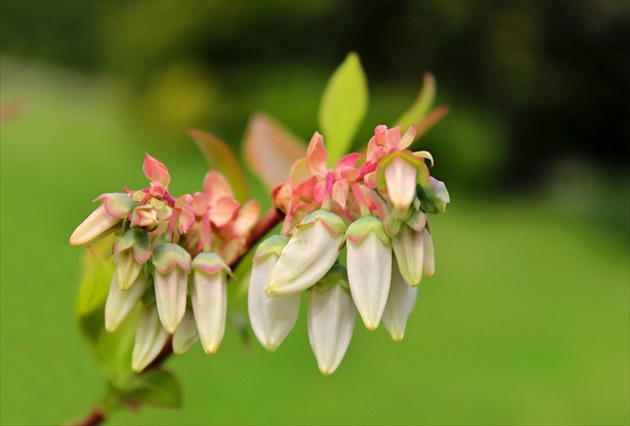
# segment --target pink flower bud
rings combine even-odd
[[[154,207],[150,204],[135,207],[132,213],[131,218],[131,228],[143,230],[147,232],[151,232],[157,228],[159,224],[158,214]]]
[[[416,190],[417,167],[402,156],[397,155],[384,167],[385,180],[388,198],[393,207],[393,212],[395,217],[400,220],[404,219],[416,195]]]

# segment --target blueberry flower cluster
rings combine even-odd
[[[327,168],[328,157],[321,134],[315,133],[309,144],[306,157],[293,164],[289,180],[278,185],[273,192],[273,204],[285,214],[281,235],[272,236],[259,245],[254,257],[248,304],[250,319],[256,337],[267,350],[275,351],[296,323],[302,292],[309,291],[308,328],[310,343],[322,374],[331,374],[337,369],[348,347],[353,333],[357,310],[367,330],[375,330],[382,320],[393,340],[401,340],[416,299],[418,285],[423,277],[429,278],[435,273],[434,251],[428,213],[443,213],[450,198],[443,183],[430,176],[426,161],[433,163],[432,155],[425,151],[413,152],[408,149],[416,135],[413,125],[403,135],[400,127],[390,129],[380,124],[368,144],[366,154],[352,153],[340,159],[332,169]]]
[[[96,199],[101,204],[74,232],[69,240],[72,245],[88,244],[110,233],[116,234],[112,249],[116,266],[105,307],[105,327],[107,331],[115,331],[139,301],[143,301],[143,311],[138,322],[132,358],[132,369],[137,372],[142,371],[156,358],[171,334],[173,351],[177,354],[184,354],[198,339],[208,355],[216,352],[222,339],[225,327],[227,298],[227,276],[232,274],[230,267],[249,247],[250,233],[259,216],[260,208],[257,201],[251,201],[241,206],[234,198],[231,187],[222,175],[212,170],[205,176],[203,191],[174,198],[168,191],[170,176],[164,165],[147,154],[142,168],[150,182],[149,186],[136,191],[104,194]]]

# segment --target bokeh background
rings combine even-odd
[[[94,208],[89,201],[101,193],[144,186],[141,164],[145,150],[168,165],[174,194],[199,189],[207,166],[184,130],[197,127],[221,136],[238,150],[250,115],[265,110],[305,141],[317,128],[317,108],[328,77],[350,51],[358,52],[369,80],[371,106],[356,146],[365,143],[377,123],[390,124],[415,99],[425,71],[432,70],[438,83],[437,102],[451,106],[451,113],[420,141],[438,160],[431,173],[448,184],[452,200],[447,213],[433,220],[438,274],[423,285],[403,343],[392,342],[383,328],[370,333],[358,326],[342,366],[332,377],[321,377],[308,343],[304,307],[296,328],[275,354],[267,354],[255,340],[246,352],[236,329],[228,328],[218,355],[206,357],[199,348],[167,364],[180,378],[185,392],[182,411],[150,409],[116,415],[112,424],[629,424],[629,148],[630,4],[626,1],[574,1],[202,2],[78,2],[0,1],[1,95],[1,424],[57,424],[84,412],[106,391],[97,366],[82,341],[74,317],[82,251],[66,244],[73,229]],[[233,312],[247,312],[243,299],[233,304]],[[264,192],[256,194],[268,206]]]

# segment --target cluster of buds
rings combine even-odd
[[[95,200],[102,204],[75,230],[70,239],[72,245],[88,244],[112,232],[117,235],[113,244],[114,261],[117,262],[105,308],[105,329],[111,332],[117,329],[138,302],[143,300],[143,310],[137,328],[132,363],[133,370],[139,372],[148,366],[160,352],[171,334],[173,350],[176,354],[184,354],[198,339],[207,354],[215,354],[222,339],[225,327],[227,296],[227,276],[232,274],[230,267],[249,247],[250,233],[259,216],[260,208],[258,202],[251,201],[241,206],[234,198],[231,187],[222,175],[211,170],[204,179],[203,191],[174,198],[168,191],[170,176],[165,166],[147,154],[142,168],[150,182],[149,186],[136,191],[125,189],[124,193],[103,194]]]
[[[434,162],[431,154],[425,151],[413,152],[407,149],[415,139],[415,130],[412,125],[403,135],[400,127],[391,129],[379,124],[368,144],[364,161],[359,164],[361,153],[352,153],[339,160],[331,170],[327,168],[328,157],[321,134],[315,133],[309,144],[306,157],[297,161],[293,166],[289,180],[277,186],[273,192],[274,206],[285,214],[281,235],[275,235],[260,244],[254,256],[248,303],[251,324],[260,343],[269,351],[275,351],[296,323],[302,292],[309,291],[308,328],[310,343],[322,374],[330,374],[336,370],[345,354],[353,333],[357,310],[367,330],[375,330],[382,320],[392,338],[399,341],[403,338],[407,321],[415,303],[418,285],[423,277],[430,278],[434,273],[434,251],[428,213],[442,213],[450,200],[444,184],[430,176],[426,161]]]

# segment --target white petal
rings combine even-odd
[[[298,317],[301,297],[299,293],[270,298],[265,295],[265,287],[269,279],[272,270],[278,259],[276,255],[271,254],[253,263],[248,298],[248,308],[250,320],[254,333],[261,344],[269,351],[275,351],[294,326]]]
[[[402,340],[404,336],[407,320],[413,309],[417,297],[418,287],[413,287],[407,284],[400,273],[396,262],[393,262],[392,271],[392,276],[390,290],[386,306],[383,315],[383,323],[393,340],[398,341]]]
[[[211,275],[199,270],[194,270],[193,277],[193,283],[191,294],[192,305],[197,326],[198,334],[205,352],[208,354],[213,354],[217,351],[223,336],[225,328],[227,300],[227,283],[226,274],[222,271]]]
[[[401,274],[405,280],[410,285],[415,286],[419,284],[422,278],[423,270],[424,253],[423,232],[418,232],[407,225],[403,224],[399,232],[392,240],[392,244]]]
[[[141,271],[142,265],[135,261],[133,254],[133,249],[126,250],[119,254],[118,263],[115,273],[118,277],[118,282],[121,289],[126,290],[130,288],[135,281]]]
[[[280,258],[272,270],[270,279],[267,285],[267,295],[276,296],[298,293],[311,287],[331,268],[338,256],[339,248],[343,240],[343,234],[332,236],[320,220],[313,225],[298,231],[289,241],[287,245],[282,251]]]
[[[372,330],[376,329],[380,322],[390,288],[392,260],[391,246],[382,242],[375,233],[370,233],[356,245],[349,238],[347,242],[347,264],[349,284],[352,297],[367,329]]]
[[[157,356],[163,348],[168,338],[168,334],[161,325],[155,304],[144,309],[138,323],[135,342],[132,357],[132,369],[136,372],[140,372],[150,364]]]
[[[132,287],[128,290],[124,291],[120,288],[116,274],[114,274],[110,287],[109,294],[106,302],[105,311],[105,327],[107,331],[112,332],[119,326],[142,296],[147,287],[148,281],[148,277],[144,275],[139,276]]]
[[[159,317],[165,329],[171,334],[175,332],[185,313],[186,301],[187,279],[187,273],[176,265],[167,274],[163,274],[155,270],[154,282],[156,294],[156,301]]]
[[[100,237],[105,235],[121,222],[121,219],[115,218],[107,214],[103,203],[97,209],[88,216],[74,231],[70,238],[70,245],[81,245],[86,244]]]
[[[191,310],[187,309],[185,314],[179,326],[174,334],[172,344],[173,352],[178,355],[183,355],[197,342],[198,338],[194,316]]]
[[[339,285],[335,285],[323,292],[317,287],[311,290],[308,309],[308,328],[309,340],[321,372],[326,375],[332,374],[338,367],[346,352],[353,334],[356,318],[356,311],[350,295]]]
[[[416,182],[417,170],[415,166],[398,155],[385,168],[384,172],[388,198],[397,211],[406,211],[412,203],[416,193]]]
[[[435,271],[435,262],[434,247],[432,237],[429,231],[425,228],[423,232],[424,236],[424,245],[423,272],[425,277],[430,278],[434,275]]]

